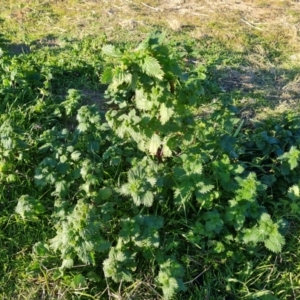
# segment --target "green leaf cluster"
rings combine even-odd
[[[118,109],[110,109],[105,115],[109,125],[120,138],[133,139],[137,144],[140,150],[160,160],[164,157],[170,157],[178,150],[180,141],[186,139],[185,135],[189,136],[193,119],[191,113],[192,106],[198,103],[203,90],[200,83],[203,78],[202,74],[197,77],[193,76],[186,78],[180,68],[175,55],[169,51],[162,36],[157,39],[158,33],[154,33],[133,50],[120,50],[111,45],[104,46],[102,51],[108,62],[101,78],[103,83],[110,83],[105,94]],[[188,94],[196,95],[193,100]]]
[[[282,247],[285,243],[284,237],[280,234],[278,224],[274,223],[271,219],[270,215],[264,212],[260,217],[258,224],[255,228],[246,230],[245,234],[243,239],[246,244],[251,242],[255,244],[259,242],[263,242],[266,248],[273,252],[278,253],[282,251]]]
[[[41,69],[33,58],[17,66],[25,58],[17,57],[10,60],[6,56],[1,57],[0,108],[0,183],[3,187],[1,201],[6,204],[18,199],[15,210],[24,220],[36,221],[44,218],[52,229],[51,237],[33,246],[33,256],[42,257],[42,263],[60,268],[58,274],[69,274],[78,263],[85,263],[84,271],[72,277],[74,288],[85,287],[90,269],[98,274],[91,277],[115,287],[122,283],[126,287],[147,277],[150,285],[160,288],[164,298],[181,297],[199,272],[199,262],[216,268],[224,262],[239,263],[242,258],[251,258],[253,254],[270,252],[279,253],[285,244],[288,223],[281,211],[289,211],[288,218],[299,218],[299,161],[300,121],[296,116],[286,115],[283,121],[257,124],[250,130],[236,113],[230,101],[219,100],[209,104],[210,112],[205,111],[205,67],[201,64],[188,73],[181,55],[165,41],[164,34],[156,32],[135,47],[118,47],[112,44],[104,45],[95,64],[103,63],[104,68],[97,71],[106,87],[106,113],[94,105],[86,105],[83,93],[71,88],[61,96],[55,94],[59,80],[67,76],[71,66],[62,55],[56,65],[66,68],[63,72],[54,68],[49,62]],[[72,62],[80,71],[84,66],[82,56],[80,62]],[[60,257],[60,264],[52,261],[54,256]],[[84,52],[79,46],[75,53]],[[95,68],[91,68],[89,73],[96,73]]]
[[[158,275],[157,280],[162,286],[163,293],[165,299],[171,299],[174,295],[177,292],[186,290],[186,288],[183,282],[182,278],[183,268],[178,262],[171,259],[168,259],[168,260],[161,264],[160,266],[160,270]]]

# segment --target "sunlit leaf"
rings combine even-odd
[[[105,55],[116,58],[120,58],[122,55],[122,53],[113,45],[109,44],[102,47],[102,53]]]

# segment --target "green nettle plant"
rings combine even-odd
[[[170,298],[174,293],[185,289],[182,280],[183,272],[179,271],[182,267],[179,263],[182,249],[187,248],[204,253],[213,253],[231,257],[233,248],[237,245],[262,243],[273,252],[280,252],[285,240],[279,231],[279,225],[273,221],[263,205],[263,201],[267,193],[267,186],[259,181],[255,172],[248,171],[243,163],[238,160],[237,136],[241,128],[236,126],[238,120],[225,105],[218,107],[212,115],[205,118],[195,118],[192,113],[192,109],[201,103],[202,88],[201,81],[206,77],[202,74],[189,76],[181,71],[176,55],[165,46],[162,34],[153,34],[135,49],[121,51],[112,45],[103,46],[103,53],[107,58],[107,66],[102,75],[102,82],[109,84],[106,94],[112,107],[106,115],[109,126],[122,139],[135,142],[138,149],[144,152],[145,158],[132,161],[132,166],[128,173],[128,181],[118,189],[119,193],[130,198],[136,206],[144,206],[141,210],[148,213],[147,217],[163,219],[162,224],[153,226],[152,230],[160,230],[162,237],[164,232],[171,232],[171,221],[180,220],[182,228],[178,238],[176,247],[169,245],[170,239],[147,243],[143,247],[135,242],[135,236],[141,237],[137,226],[126,230],[129,234],[131,244],[124,240],[124,228],[120,231],[118,245],[112,248],[110,258],[105,261],[105,275],[117,281],[130,279],[127,274],[120,278],[121,270],[128,263],[127,273],[135,269],[130,262],[133,256],[151,249],[153,259],[161,266],[157,279],[162,288],[166,298]],[[131,253],[123,256],[121,261],[113,257],[121,250],[136,249]],[[136,223],[133,218],[131,222],[132,226]],[[152,240],[149,232],[148,240]],[[109,269],[108,264],[114,265]]]
[[[150,37],[133,50],[129,49],[123,53],[112,45],[103,46],[102,52],[108,58],[109,62],[101,77],[102,83],[110,84],[105,94],[110,99],[109,103],[115,107],[106,114],[107,122],[120,138],[132,137],[140,150],[151,156],[156,156],[159,163],[164,158],[179,154],[178,139],[183,142],[189,144],[193,137],[194,119],[190,110],[198,101],[203,92],[200,80],[205,78],[204,74],[196,74],[199,76],[189,76],[181,72],[175,55],[162,43],[163,35],[157,34]]]
[[[64,126],[55,125],[44,130],[37,139],[40,161],[35,170],[35,182],[41,197],[26,195],[20,196],[16,211],[23,217],[33,221],[42,214],[51,213],[50,219],[57,234],[45,244],[39,243],[34,246],[34,253],[44,256],[51,250],[60,254],[62,261],[61,270],[72,267],[78,259],[86,264],[101,265],[106,278],[118,282],[131,282],[139,279],[146,274],[161,289],[166,300],[187,288],[185,271],[190,268],[191,257],[202,257],[237,260],[240,253],[258,251],[261,244],[274,253],[280,252],[285,243],[283,234],[284,222],[272,214],[270,202],[280,201],[286,206],[299,213],[299,183],[290,178],[295,178],[300,157],[300,152],[295,146],[285,149],[269,161],[259,169],[255,165],[257,153],[257,161],[272,152],[274,141],[260,131],[255,133],[255,141],[248,147],[247,132],[229,104],[217,103],[211,104],[213,109],[209,115],[201,113],[204,74],[196,70],[188,74],[184,72],[176,52],[165,44],[163,33],[154,33],[134,49],[119,49],[112,45],[103,46],[102,53],[107,63],[101,77],[102,83],[108,84],[106,92],[109,108],[104,119],[95,106],[81,106],[80,93],[70,89],[67,99],[53,108],[54,117]],[[14,130],[7,123],[0,140],[1,175],[9,171],[11,158],[7,153],[11,148],[13,152],[20,142]],[[277,176],[288,187],[274,196],[273,189],[276,185]],[[262,143],[267,143],[270,148],[268,153],[261,153]],[[67,117],[72,121],[72,125],[62,121]],[[285,170],[284,175],[279,175],[280,170]],[[248,148],[258,147],[255,151]],[[194,112],[198,108],[197,118]]]

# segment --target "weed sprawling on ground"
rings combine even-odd
[[[218,5],[204,1],[147,1],[104,1],[99,9],[99,1],[34,1],[30,3],[15,0],[2,6],[0,13],[2,32],[0,45],[0,299],[298,299],[300,295],[299,263],[300,167],[300,137],[299,96],[297,53],[299,45],[292,28],[298,21],[296,3],[284,4],[273,1],[274,17],[272,23],[259,22],[266,17],[269,4],[256,1],[247,4],[235,3],[231,8],[226,0]],[[269,30],[271,24],[281,34],[277,40]],[[242,30],[229,31],[230,23],[239,25]],[[168,25],[173,31],[156,30]],[[226,21],[218,18],[223,11],[227,17]],[[281,23],[282,11],[288,23]],[[233,14],[234,9],[242,15]]]

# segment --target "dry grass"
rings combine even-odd
[[[254,0],[239,1],[235,0],[177,0],[157,1],[143,0],[88,0],[82,1],[70,0],[66,1],[54,0],[37,0],[33,1],[21,0],[4,0],[4,4],[0,8],[0,18],[15,31],[15,38],[20,38],[22,34],[31,37],[42,37],[49,34],[71,34],[77,37],[103,32],[114,35],[116,38],[122,34],[131,33],[131,37],[134,38],[151,29],[153,25],[168,27],[175,31],[188,29],[188,34],[193,37],[211,36],[221,38],[225,41],[242,48],[244,47],[242,35],[243,31],[252,30],[259,33],[268,39],[276,36],[287,43],[294,49],[300,50],[299,30],[300,10],[300,3],[293,1],[270,0],[266,1]]]
[[[228,92],[238,89],[245,91],[264,90],[267,101],[271,101],[275,105],[280,105],[284,102],[299,108],[298,98],[300,91],[299,80],[292,74],[292,70],[300,68],[300,5],[299,1],[263,0],[169,0],[163,1],[153,0],[34,0],[3,0],[4,2],[0,7],[0,30],[9,34],[9,38],[18,45],[16,52],[28,51],[27,46],[33,41],[42,45],[51,46],[60,46],[58,37],[63,36],[82,38],[86,36],[106,34],[109,40],[139,40],[155,27],[168,28],[175,35],[193,39],[209,38],[218,40],[224,47],[233,51],[245,53],[245,64],[236,68],[223,68],[220,77],[220,84]],[[276,49],[282,49],[285,54],[285,60],[283,65],[282,56],[276,58]]]

